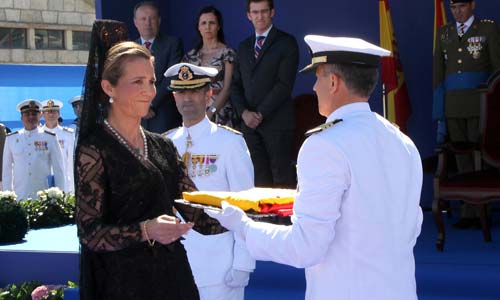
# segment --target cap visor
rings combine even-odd
[[[302,74],[310,73],[314,72],[318,66],[318,64],[310,64],[308,65],[301,70],[298,72]]]

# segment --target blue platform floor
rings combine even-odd
[[[438,252],[435,248],[435,240],[437,233],[431,214],[426,211],[422,231],[415,248],[417,291],[420,300],[500,300],[500,215],[493,215],[492,237],[494,242],[484,243],[480,229],[460,231],[452,229],[451,225],[456,219],[446,219],[447,238],[444,252]],[[0,286],[23,281],[36,279],[46,283],[64,283],[68,280],[78,281],[78,242],[74,225],[59,228],[30,231],[24,243],[0,246]],[[258,262],[245,293],[245,300],[267,299],[280,300],[297,300],[304,299],[305,289],[305,282],[303,270],[268,262]],[[68,299],[78,299],[73,294]]]

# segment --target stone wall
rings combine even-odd
[[[91,31],[92,25],[95,19],[95,5],[93,0],[0,0],[0,27],[5,28],[27,28],[27,49],[0,49],[0,63],[18,63],[41,64],[85,64],[87,61],[87,51],[72,51],[72,31]],[[35,49],[34,35],[35,29],[44,29],[65,30],[65,50],[39,50]]]

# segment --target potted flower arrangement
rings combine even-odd
[[[48,189],[40,191],[37,194],[38,199],[28,199],[20,202],[27,212],[29,220],[30,228],[33,229],[55,227],[74,223],[75,201],[74,195],[70,194],[66,194],[57,187],[53,187]]]
[[[19,203],[16,201],[17,197],[15,193],[11,191],[0,191],[0,243],[11,243],[21,241],[24,237],[27,232],[28,228],[28,222],[26,213]]]

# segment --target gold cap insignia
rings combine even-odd
[[[190,68],[186,66],[182,66],[179,70],[178,78],[183,81],[190,80],[193,78],[193,74]]]

